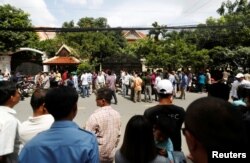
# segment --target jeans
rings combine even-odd
[[[89,86],[87,85],[82,85],[82,91],[83,97],[89,96]]]
[[[151,85],[146,85],[145,88],[144,93],[144,97],[145,103],[147,101],[151,102],[152,100],[151,96],[152,92],[152,88]]]

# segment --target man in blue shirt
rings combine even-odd
[[[96,137],[91,133],[87,131],[80,129],[76,123],[72,122],[77,113],[77,107],[78,95],[75,89],[71,87],[62,86],[62,87],[53,88],[47,92],[45,99],[45,106],[50,114],[54,117],[55,121],[49,130],[42,132],[36,136],[25,145],[19,156],[19,162],[22,163],[54,163],[58,162],[63,163],[71,163],[69,162],[80,163],[88,162],[95,163],[99,163],[99,155],[97,141]]]

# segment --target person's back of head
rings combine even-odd
[[[53,116],[56,121],[61,120],[66,120],[64,119],[72,120],[76,114],[77,110],[77,107],[78,95],[76,91],[73,87],[65,86],[59,86],[61,87],[56,87],[49,90],[48,91],[45,97],[45,106],[50,114]]]
[[[111,103],[112,97],[112,90],[109,88],[104,87],[99,89],[98,89],[96,93],[96,98],[97,100],[104,99],[109,105]]]
[[[30,104],[32,107],[34,113],[41,105],[44,105],[45,101],[45,96],[47,92],[47,90],[43,89],[36,89],[33,93],[31,97]]]
[[[15,96],[15,95],[17,92],[17,87],[15,83],[11,81],[0,81],[0,106],[5,106],[7,102],[8,102],[11,97]],[[15,105],[17,103],[18,103],[19,100],[13,101],[13,104],[9,104],[11,105],[11,107]]]
[[[250,96],[250,84],[246,83],[247,84],[242,84],[238,86],[237,90],[237,94],[239,99],[244,99]]]
[[[107,73],[109,75],[113,74],[112,73],[111,70],[108,70]]]
[[[152,127],[150,123],[146,118],[141,115],[136,115],[129,119],[126,127],[125,132],[123,143],[120,150],[122,155],[130,162],[133,163],[145,163],[153,160],[157,155],[157,153],[155,145],[153,136]]]
[[[194,101],[189,105],[187,109],[184,123],[185,125],[185,129],[184,134],[186,138],[189,149],[194,159],[194,162],[207,162],[207,159],[211,158],[212,151],[216,151],[226,153],[234,152],[236,153],[240,151],[245,149],[244,146],[246,142],[246,135],[242,120],[239,112],[235,109],[233,105],[221,99],[212,97],[205,97]]]
[[[216,82],[208,86],[207,90],[208,92],[208,96],[210,96],[222,99],[226,101],[230,100],[229,99],[230,89],[229,85],[224,83],[223,76],[223,75],[222,71],[216,70],[217,71],[213,71],[212,77]]]

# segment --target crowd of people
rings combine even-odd
[[[20,92],[15,82],[8,80],[0,81],[0,162],[18,162],[22,163],[45,162],[67,162],[136,163],[161,163],[165,162],[176,163],[187,162],[182,150],[182,132],[185,137],[190,153],[187,157],[195,163],[221,162],[224,157],[227,162],[249,162],[250,140],[250,83],[242,73],[238,73],[230,84],[222,71],[217,71],[210,74],[208,69],[201,79],[206,82],[197,87],[203,91],[207,91],[209,96],[195,100],[185,109],[173,103],[174,98],[185,99],[185,93],[191,86],[188,71],[180,70],[178,81],[174,71],[164,73],[160,71],[155,73],[148,71],[142,74],[136,72],[130,73],[121,70],[120,76],[109,70],[105,72],[93,73],[84,72],[79,75],[65,71],[62,75],[58,72],[40,73],[35,76],[36,89],[31,96],[30,103],[34,114],[22,123],[15,117],[16,112],[13,108],[20,101]],[[121,114],[111,107],[111,102],[114,98],[114,104],[118,104],[116,94],[119,81],[121,86],[121,95],[129,98],[134,102],[142,102],[141,94],[144,93],[144,102],[153,102],[152,93],[159,104],[149,108],[145,108],[145,112],[141,115],[135,115],[131,117],[126,125],[124,139],[120,140],[121,134]],[[80,127],[73,120],[77,113],[78,108],[77,103],[79,98],[89,97],[91,93],[95,94],[97,108],[86,121],[86,125]],[[118,143],[122,141],[122,145],[118,149]],[[212,82],[207,82],[209,77]],[[180,96],[176,97],[179,90]]]

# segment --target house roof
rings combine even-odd
[[[61,65],[59,64],[68,65],[75,65],[81,63],[79,62],[81,61],[76,58],[72,56],[55,56],[53,57],[48,59],[44,61],[43,60],[43,64],[48,65]]]
[[[40,40],[41,41],[49,39],[54,39],[56,35],[56,32],[48,32],[44,31],[40,31],[35,33],[39,34],[38,35]]]
[[[73,56],[77,57],[78,55],[76,51],[72,48],[64,44],[60,47],[60,48],[56,53],[55,55],[58,56],[66,56],[64,55],[69,56]]]
[[[129,41],[134,41],[140,39],[142,39],[146,37],[146,33],[145,35],[144,33],[133,30],[128,30],[130,31],[125,31],[123,32],[123,36]]]
[[[43,64],[48,65],[76,65],[80,63],[80,60],[75,57],[74,57],[72,52],[75,52],[74,49],[73,49],[69,47],[64,44],[63,44],[58,51],[57,51],[55,56],[44,61],[43,60]]]

